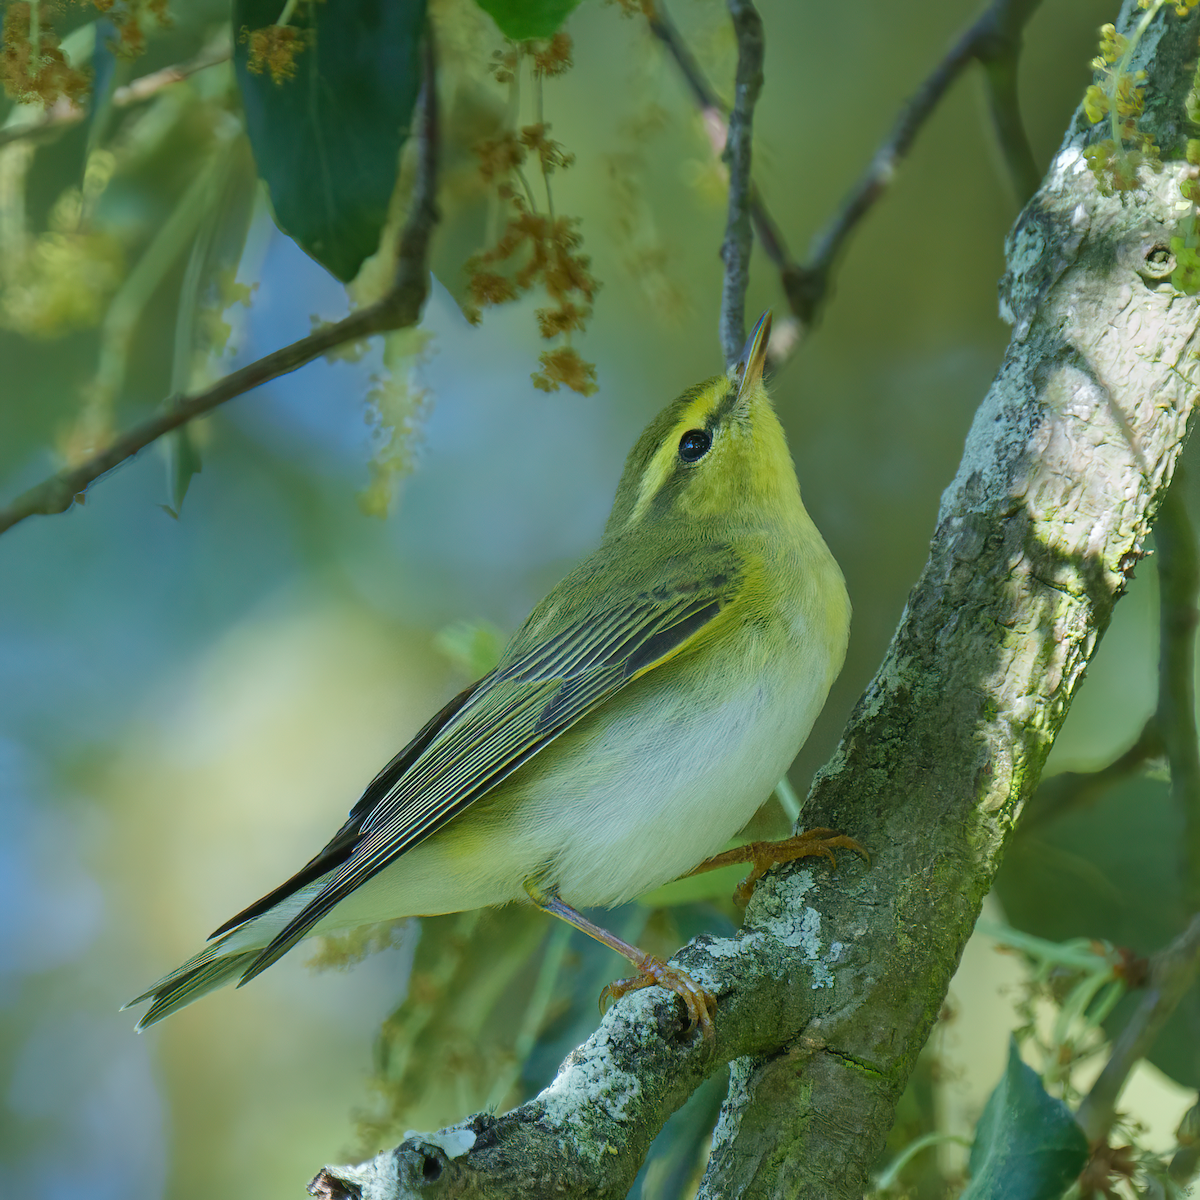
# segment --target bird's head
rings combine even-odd
[[[609,537],[668,520],[749,524],[802,512],[793,463],[762,378],[771,323],[769,312],[757,322],[736,365],[727,372],[688,389],[651,421],[628,456],[606,530]]]

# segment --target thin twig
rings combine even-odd
[[[195,58],[187,62],[166,67],[136,79],[114,91],[111,103],[117,108],[124,108],[148,100],[164,88],[178,82],[200,71],[228,60],[232,56],[228,43],[224,43],[205,50]],[[75,125],[87,118],[88,110],[64,97],[55,102],[44,114],[33,121],[0,129],[0,147],[15,141],[50,135]]]
[[[750,256],[753,242],[750,211],[753,112],[763,85],[764,38],[761,18],[751,0],[727,0],[738,46],[735,95],[723,157],[729,171],[728,217],[721,255],[725,268],[719,324],[720,339],[727,367],[736,363],[745,339],[745,300],[749,277]]]
[[[780,272],[781,283],[791,311],[805,329],[813,327],[829,294],[833,270],[853,231],[887,189],[920,130],[952,84],[972,60],[984,65],[989,102],[998,139],[1020,204],[1032,197],[1040,179],[1018,109],[1016,81],[1023,29],[1042,0],[994,0],[987,10],[966,30],[909,101],[859,181],[844,200],[839,211],[811,243],[809,261],[802,266],[793,260],[781,233],[753,185],[751,189],[752,217],[763,248]],[[648,18],[649,28],[671,54],[708,125],[719,134],[725,109],[704,75],[693,54],[663,8],[662,0],[657,0]]]
[[[1187,911],[1200,911],[1200,757],[1195,714],[1195,651],[1197,619],[1197,599],[1200,594],[1200,561],[1197,554],[1196,538],[1183,498],[1180,472],[1164,498],[1154,528],[1160,591],[1160,640],[1157,721],[1170,767],[1172,799],[1183,820],[1183,896]]]
[[[715,153],[722,153],[727,139],[724,105],[704,74],[690,48],[675,26],[661,0],[657,0],[647,18],[650,31],[659,39],[674,59],[713,137]],[[782,271],[797,269],[780,229],[751,181],[750,210],[755,232],[764,251],[772,263]]]
[[[1113,1123],[1120,1094],[1135,1065],[1149,1052],[1166,1022],[1194,980],[1200,967],[1200,915],[1197,915],[1178,938],[1152,958],[1149,979],[1141,1002],[1114,1044],[1109,1060],[1076,1113],[1076,1118],[1091,1142],[1105,1138]]]
[[[432,37],[427,24],[418,134],[418,167],[412,202],[400,240],[393,286],[379,301],[231,373],[210,387],[192,395],[169,397],[159,410],[118,437],[109,447],[74,467],[58,472],[0,509],[0,534],[31,515],[65,512],[89,485],[165,434],[268,381],[300,367],[340,345],[383,332],[416,325],[429,288],[428,256],[431,236],[438,219],[436,200],[439,131],[435,81],[436,64]]]
[[[1003,155],[1017,203],[1022,207],[1032,198],[1041,183],[1042,173],[1035,160],[1020,113],[1018,87],[1018,73],[1021,44],[1019,28],[1014,38],[1004,43],[1005,49],[993,57],[981,59],[989,108],[998,144]]]

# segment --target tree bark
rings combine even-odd
[[[1022,806],[1030,795],[1077,686],[1134,568],[1182,447],[1200,383],[1197,301],[1172,289],[1162,260],[1181,217],[1182,160],[1143,174],[1141,191],[1105,197],[1081,156],[1089,131],[1078,114],[1047,177],[1010,234],[1000,305],[1015,329],[1003,363],[973,422],[958,474],[944,495],[929,557],[881,668],[853,713],[835,757],[819,775],[803,812],[804,823],[848,831],[872,851],[869,869],[847,854],[834,873],[822,865],[773,871],[760,885],[736,939],[697,939],[676,960],[719,997],[715,1045],[684,1036],[674,1000],[655,988],[618,1002],[540,1096],[502,1117],[479,1113],[452,1131],[413,1137],[361,1167],[326,1168],[312,1184],[318,1194],[386,1200],[412,1196],[623,1196],[662,1123],[721,1063],[732,1062],[731,1083],[700,1194],[706,1197],[861,1197],[920,1048],[928,1035]],[[1166,158],[1178,159],[1200,14],[1179,20],[1166,10],[1145,33],[1133,68],[1147,70],[1145,131],[1154,133]],[[1120,27],[1127,30],[1139,11],[1127,0]]]

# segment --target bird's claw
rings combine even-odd
[[[745,848],[753,868],[737,887],[734,898],[742,907],[749,903],[758,882],[773,866],[803,857],[816,856],[827,858],[834,868],[838,864],[833,849],[847,849],[859,854],[869,863],[870,857],[864,847],[852,838],[827,828],[812,828],[786,839],[772,842],[756,842]]]
[[[689,1032],[699,1026],[704,1037],[710,1040],[715,1036],[714,1016],[716,1009],[716,999],[685,972],[652,955],[646,955],[635,964],[639,969],[636,975],[609,983],[600,993],[600,1006],[602,1013],[614,1001],[633,991],[652,986],[661,986],[682,998],[688,1016]]]

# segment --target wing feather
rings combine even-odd
[[[499,667],[470,691],[398,774],[389,777],[387,793],[376,796],[364,812],[365,796],[351,813],[359,816],[354,841],[348,853],[339,845],[335,873],[319,894],[263,949],[241,979],[244,984],[284,954],[345,897],[405,852],[459,814],[632,679],[675,655],[705,628],[736,595],[743,575],[731,550],[721,547],[721,569],[697,573],[687,583],[638,596],[633,602],[586,613],[548,640],[539,640],[523,654],[519,634]]]

